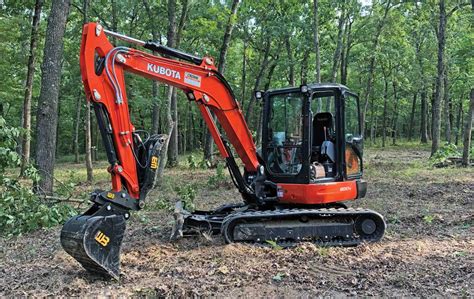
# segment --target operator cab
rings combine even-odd
[[[347,87],[339,84],[313,84],[296,88],[287,88],[275,90],[270,90],[262,94],[264,102],[262,133],[262,147],[261,152],[265,165],[265,174],[269,180],[276,183],[299,184],[307,184],[348,180],[361,178],[363,169],[362,161],[363,141],[361,132],[359,100],[355,94],[349,91]]]

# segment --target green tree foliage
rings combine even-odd
[[[371,144],[381,144],[384,127],[389,143],[410,137],[414,140],[420,140],[422,113],[421,104],[422,94],[426,95],[426,128],[430,138],[431,108],[436,76],[437,46],[438,0],[419,1],[381,0],[366,1],[354,0],[319,0],[319,35],[322,83],[330,80],[335,58],[339,59],[336,82],[344,81],[347,86],[362,95],[366,92],[371,58],[375,58],[371,91],[368,100],[365,137]],[[313,45],[313,0],[257,0],[245,0],[240,3],[227,56],[225,76],[233,89],[244,113],[252,106],[253,112],[248,118],[248,124],[254,136],[260,136],[257,132],[261,107],[252,100],[253,89],[278,88],[316,81],[316,56]],[[31,21],[34,5],[32,0],[15,1],[5,0],[0,8],[0,54],[0,113],[8,124],[20,125]],[[449,15],[447,23],[445,60],[448,79],[448,104],[440,106],[448,111],[454,142],[462,140],[461,132],[468,107],[470,89],[474,84],[474,16],[469,1],[465,0],[446,1],[446,9]],[[78,61],[83,18],[82,1],[73,0],[64,39],[64,53],[60,91],[57,160],[72,160],[75,125],[79,121],[79,153],[84,154],[84,114],[85,102]],[[165,45],[168,24],[166,0],[147,0],[149,10],[145,8],[144,1],[111,1],[89,1],[88,20],[101,23],[104,27],[144,40],[156,39]],[[218,57],[232,1],[188,0],[188,16],[182,32],[179,49],[196,55]],[[151,81],[128,73],[126,79],[132,121],[138,129],[151,130],[153,107],[159,106],[159,131],[165,133],[167,126],[165,103],[168,87],[159,83],[157,99],[153,100]],[[181,153],[192,152],[196,159],[189,163],[196,167],[204,142],[207,129],[196,106],[188,102],[183,93],[178,92],[178,115],[179,149]],[[36,127],[35,112],[39,89],[46,22],[50,12],[51,1],[45,1],[40,26],[33,94],[32,128]],[[92,142],[100,160],[105,157],[95,119],[92,125]],[[343,20],[340,57],[335,55],[338,43],[339,20]],[[176,9],[179,18],[184,0],[178,0]],[[373,39],[380,27],[378,46],[373,47]],[[77,99],[83,109],[77,120]],[[111,39],[117,45],[129,45],[122,41]],[[441,130],[445,130],[446,119],[442,118]],[[33,149],[36,136],[32,131]],[[347,80],[341,77],[343,72],[347,73]],[[384,115],[384,97],[387,101]],[[388,4],[388,14],[383,17]],[[385,92],[385,80],[388,86]]]
[[[21,181],[8,174],[10,168],[19,166],[20,160],[20,156],[16,153],[15,148],[17,144],[16,140],[20,135],[20,130],[14,127],[8,126],[4,118],[0,116],[0,235],[9,235],[18,234],[42,227],[49,227],[57,225],[76,213],[73,209],[67,205],[42,202],[32,191],[31,186],[31,182],[35,183],[39,177],[35,167],[29,166],[25,172],[25,178]]]

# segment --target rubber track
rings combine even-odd
[[[379,241],[383,236],[386,226],[383,216],[376,212],[369,209],[355,208],[323,208],[319,209],[288,209],[260,211],[249,211],[233,213],[224,218],[221,232],[227,244],[233,242],[233,228],[241,221],[250,221],[255,224],[262,223],[267,220],[278,220],[282,221],[292,216],[297,219],[303,216],[322,219],[326,218],[330,218],[332,223],[339,216],[343,219],[351,218],[354,224],[359,216],[369,216],[376,221],[377,227],[375,232],[368,236],[361,237],[354,232],[351,238],[342,240],[339,238],[336,240],[330,236],[325,240],[321,240],[319,236],[315,236],[312,242],[321,246],[355,246],[365,242],[369,243]],[[278,245],[285,247],[295,246],[299,241],[288,241],[282,240],[277,242]],[[268,241],[272,238],[268,238],[254,243],[262,245],[269,245]]]

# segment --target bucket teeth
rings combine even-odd
[[[96,216],[92,215],[82,215],[73,217],[66,222],[62,229],[60,237],[62,246],[65,251],[73,257],[88,271],[100,275],[113,277],[118,280],[120,275],[120,255],[121,245],[126,226],[126,221],[123,215]]]

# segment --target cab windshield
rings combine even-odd
[[[280,174],[295,175],[300,172],[302,164],[302,158],[301,151],[303,136],[303,112],[304,96],[300,92],[292,93],[278,94],[271,97],[270,112],[268,126],[267,155],[268,159],[267,164],[271,173]]]

